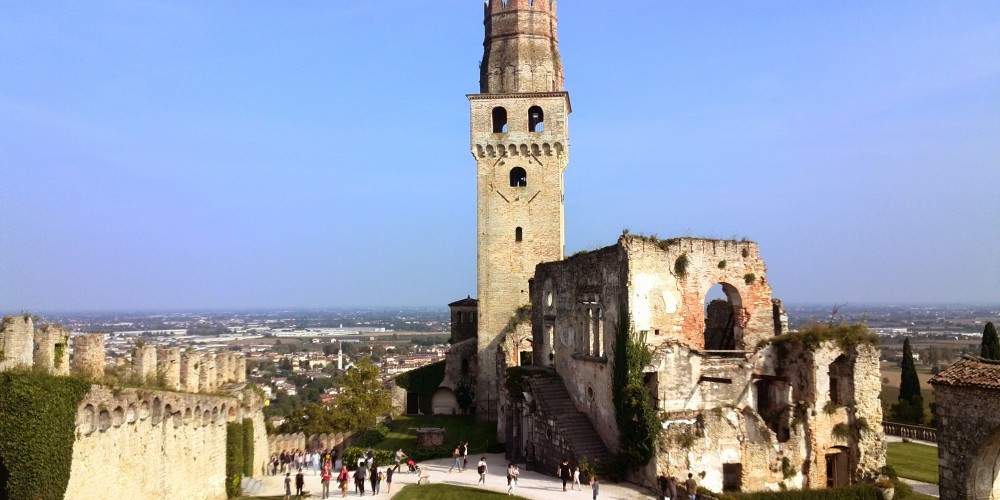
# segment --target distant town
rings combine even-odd
[[[124,364],[137,343],[202,351],[242,352],[247,358],[247,379],[257,385],[270,401],[264,412],[271,424],[277,426],[295,409],[310,403],[335,404],[338,392],[338,376],[366,355],[381,369],[385,382],[401,373],[443,360],[449,348],[450,320],[448,309],[421,309],[309,311],[305,310],[208,312],[132,313],[45,313],[41,315],[43,322],[59,323],[73,334],[106,333],[108,365]],[[944,350],[917,352],[916,356],[939,356],[944,364],[965,353],[976,353],[985,322],[1000,320],[1000,305],[870,306],[845,304],[820,306],[786,305],[792,330],[812,323],[865,323],[882,338],[882,358],[890,362],[901,355],[903,339],[907,337],[921,345],[944,345]]]

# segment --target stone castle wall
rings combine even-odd
[[[225,499],[225,477],[226,423],[248,418],[254,419],[255,451],[254,470],[262,470],[268,456],[262,415],[258,408],[245,407],[238,397],[215,396],[134,389],[115,389],[95,385],[79,406],[71,472],[66,498],[106,498]]]
[[[12,317],[4,317],[0,326],[0,371],[18,367],[31,367],[33,363],[33,352],[34,328],[32,319],[27,316],[14,316]]]

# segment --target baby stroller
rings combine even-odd
[[[407,462],[408,470],[409,473],[420,472],[420,468],[412,459]]]

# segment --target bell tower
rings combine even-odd
[[[563,89],[563,70],[558,50],[556,0],[486,0],[484,13],[485,29],[484,54],[480,70],[480,93],[467,96],[471,106],[471,151],[477,163],[478,329],[478,368],[476,388],[477,415],[483,420],[497,419],[497,397],[501,380],[497,380],[497,348],[508,323],[519,307],[530,303],[528,284],[537,263],[562,260],[564,248],[564,173],[568,163],[568,116],[571,111],[569,96]],[[517,365],[517,360],[511,359],[506,365]]]

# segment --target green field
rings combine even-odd
[[[906,478],[929,483],[938,484],[938,456],[936,447],[913,443],[889,443],[886,455],[887,464],[893,467],[899,477]]]
[[[509,496],[505,493],[482,490],[477,488],[436,484],[438,485],[408,485],[393,497],[397,500],[457,500],[474,499],[499,500],[504,499],[527,500],[523,497],[517,496]]]
[[[469,454],[483,453],[496,443],[496,423],[476,422],[474,416],[413,415],[396,417],[389,425],[390,431],[384,440],[376,444],[373,448],[388,450],[394,450],[401,448],[405,451],[416,450],[416,429],[423,427],[438,427],[445,428],[445,436],[444,443],[446,447],[453,447],[464,441],[469,441]]]

